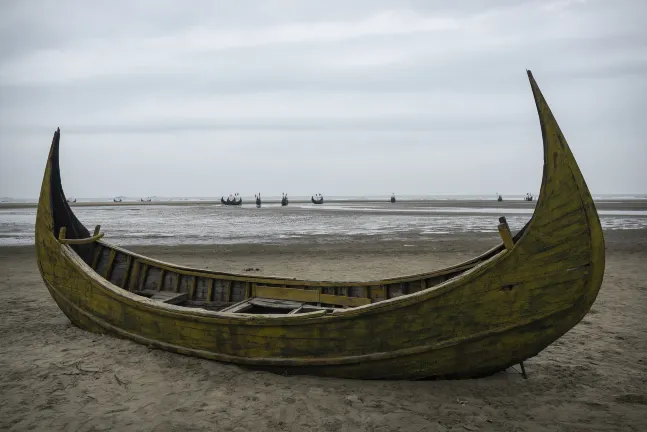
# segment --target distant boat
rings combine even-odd
[[[119,203],[122,202],[122,198],[120,197],[117,197],[113,198],[113,200],[115,203]]]
[[[255,195],[256,208],[260,208],[262,204],[260,193],[256,194],[258,195]]]
[[[497,201],[499,202],[503,201],[503,199],[501,195],[497,193]]]
[[[152,201],[150,197],[146,199],[142,198],[139,200],[142,202],[150,202]]]
[[[393,203],[394,203],[396,202],[396,198],[394,194],[393,193],[390,199],[390,202]]]
[[[527,193],[525,197],[524,198],[525,201],[533,201],[534,198],[532,194],[531,193]]]
[[[317,195],[318,198],[316,199],[313,197],[311,197],[311,200],[313,204],[322,204],[324,203],[324,199],[322,195],[320,194]]]
[[[238,200],[228,198],[226,201],[222,196],[221,198],[221,203],[224,205],[231,206],[229,205],[236,206],[240,206],[242,203],[242,198],[239,197]]]
[[[289,202],[287,194],[283,193],[282,196],[281,202],[281,206],[288,206]]]
[[[69,203],[75,203],[77,202],[76,198],[68,198],[67,201]]]

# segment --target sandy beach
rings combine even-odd
[[[526,362],[527,381],[513,369],[479,380],[399,382],[391,381],[358,381],[309,377],[287,377],[159,351],[129,341],[89,333],[74,327],[53,302],[42,282],[31,246],[0,247],[0,344],[2,351],[0,358],[0,430],[52,430],[87,431],[110,430],[173,431],[205,430],[232,431],[264,430],[307,431],[434,431],[459,430],[533,431],[544,430],[577,431],[647,430],[647,269],[647,230],[619,230],[606,232],[607,264],[603,287],[591,311],[580,324],[537,356]],[[132,249],[161,259],[194,266],[239,271],[254,265],[264,274],[343,279],[376,277],[416,272],[455,263],[484,250],[498,241],[495,234],[451,234],[432,240],[411,236],[395,241],[377,236],[286,245],[140,246]]]

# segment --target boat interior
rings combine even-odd
[[[416,292],[432,287],[462,274],[505,250],[505,242],[477,257],[460,264],[428,273],[376,281],[352,282],[313,281],[223,273],[174,265],[143,256],[101,240],[103,235],[97,225],[94,235],[85,241],[65,238],[66,227],[59,232],[59,241],[69,244],[98,275],[113,284],[132,293],[157,301],[181,306],[233,313],[256,314],[297,314],[323,310],[332,311],[336,309],[357,307]],[[509,237],[511,244],[522,234],[522,230],[513,238]],[[506,233],[507,224],[501,223],[499,229]]]

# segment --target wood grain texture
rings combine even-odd
[[[95,270],[87,263],[93,260],[70,245],[61,244],[55,236],[56,229],[76,220],[53,220],[72,216],[62,193],[52,194],[52,190],[61,191],[58,164],[59,130],[55,133],[42,184],[36,223],[36,247],[39,268],[46,286],[59,306],[75,325],[93,332],[109,333],[174,352],[279,372],[366,379],[412,379],[428,377],[470,377],[493,373],[534,356],[578,323],[590,309],[601,286],[605,263],[604,239],[593,200],[572,154],[532,75],[528,73],[539,117],[544,147],[543,180],[535,212],[510,249],[499,245],[477,258],[441,271],[370,282],[312,281],[250,276],[193,269],[146,258],[100,240]],[[137,280],[141,289],[178,292],[178,279],[171,279],[164,285],[164,274],[190,280],[191,300],[213,301],[216,288],[223,287],[219,298],[237,303],[264,289],[266,295],[290,293],[291,298],[324,303],[342,298],[365,304],[341,309],[277,315],[238,314],[172,305],[139,296],[123,289],[102,277],[110,268],[115,256],[124,256],[135,262],[131,280]],[[79,227],[67,231],[67,237],[89,235]]]

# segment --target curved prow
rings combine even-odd
[[[65,228],[67,239],[84,239],[90,237],[90,233],[76,217],[69,206],[62,187],[60,171],[59,158],[60,128],[58,128],[54,134],[43,180],[37,213],[37,220],[36,241],[38,242],[43,231],[51,233],[57,239],[61,230]],[[87,263],[92,259],[92,244],[80,244],[71,246]]]
[[[527,71],[539,118],[543,141],[544,157],[542,184],[533,216],[525,228],[537,242],[547,248],[553,243],[555,248],[559,247],[560,238],[579,236],[586,245],[583,249],[587,253],[581,258],[589,268],[587,286],[583,296],[586,300],[580,304],[583,313],[587,312],[595,299],[601,285],[605,266],[605,247],[602,229],[593,199],[582,174],[567,142],[554,116],[536,82],[531,71]],[[582,228],[578,219],[578,214],[583,215]]]

